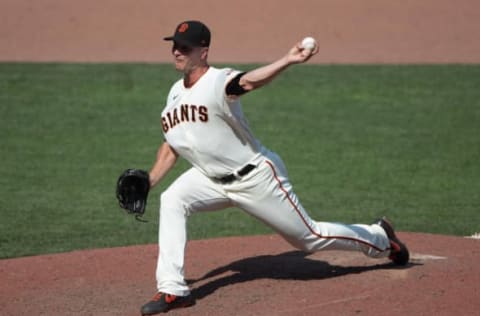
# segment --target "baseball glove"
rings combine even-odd
[[[120,176],[117,181],[116,194],[120,207],[126,210],[130,214],[134,214],[138,217],[143,215],[145,211],[149,190],[150,188],[149,175],[146,171],[137,169],[126,169]]]

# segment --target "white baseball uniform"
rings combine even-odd
[[[308,252],[323,250],[352,250],[361,251],[371,257],[387,257],[390,253],[390,243],[384,230],[379,225],[347,225],[335,223],[317,222],[311,219],[300,203],[290,184],[285,166],[280,157],[263,146],[253,135],[243,114],[239,98],[227,96],[225,90],[226,84],[240,72],[229,69],[219,69],[212,67],[190,88],[185,87],[182,79],[175,83],[169,93],[166,106],[162,113],[162,126],[166,142],[181,156],[190,162],[193,167],[177,178],[161,196],[159,238],[159,254],[156,274],[158,291],[184,297],[189,294],[189,289],[184,280],[184,254],[187,241],[186,225],[188,216],[196,212],[216,210],[234,206],[243,210],[271,227],[295,247]]]

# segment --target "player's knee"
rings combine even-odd
[[[304,252],[310,253],[314,252],[314,247],[309,243],[303,242],[299,242],[298,244],[297,242],[296,248]]]
[[[311,243],[304,239],[298,238],[289,237],[285,237],[286,241],[292,245],[295,248],[304,252],[310,253],[314,251]]]

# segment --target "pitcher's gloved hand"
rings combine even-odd
[[[134,214],[137,216],[142,216],[145,211],[148,195],[150,188],[149,175],[146,171],[138,169],[126,169],[120,176],[117,181],[116,194],[120,207],[124,208],[129,213]]]

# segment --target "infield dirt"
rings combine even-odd
[[[317,38],[321,51],[311,62],[320,63],[480,63],[480,41],[478,35],[480,27],[480,2],[475,0],[410,0],[400,1],[368,0],[298,0],[294,2],[283,0],[262,0],[227,1],[215,0],[188,1],[122,0],[92,0],[74,1],[52,0],[1,0],[0,5],[0,61],[51,61],[106,62],[115,61],[170,62],[170,44],[161,39],[172,34],[176,25],[184,19],[200,19],[210,26],[213,36],[210,57],[210,62],[268,62],[284,53],[297,41],[308,35]]]

